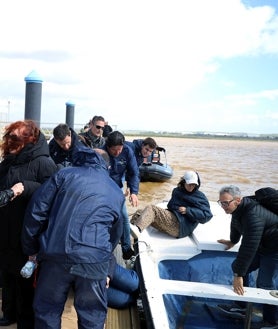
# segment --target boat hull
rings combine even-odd
[[[152,163],[147,163],[149,164],[143,164],[139,167],[140,177],[141,181],[146,181],[161,182],[169,180],[173,175],[173,171],[171,167],[169,165]]]

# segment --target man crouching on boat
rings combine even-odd
[[[213,216],[211,212],[209,202],[204,193],[199,190],[200,184],[200,178],[197,172],[191,171],[187,171],[178,183],[177,187],[173,189],[171,198],[167,205],[167,209],[152,205],[146,206],[143,211],[138,211],[132,216],[131,223],[136,227],[131,227],[135,232],[139,230],[138,234],[150,225],[162,232],[164,232],[176,238],[182,238],[191,234],[200,222],[203,224],[209,221]]]
[[[124,199],[122,191],[110,177],[103,158],[93,150],[87,147],[78,145],[77,150],[73,152],[73,166],[61,169],[37,190],[30,202],[26,212],[22,235],[23,252],[28,255],[36,255],[39,263],[39,273],[33,306],[35,315],[35,329],[61,329],[61,318],[69,290],[73,286],[74,296],[74,306],[77,313],[79,329],[103,329],[107,311],[107,279],[112,249],[118,244],[122,231],[122,210]]]
[[[222,187],[219,193],[219,203],[226,213],[232,215],[231,224],[230,240],[221,239],[217,242],[224,244],[227,250],[231,248],[238,243],[242,236],[241,243],[236,259],[232,264],[232,269],[234,273],[233,287],[235,292],[239,295],[244,295],[244,286],[249,286],[248,278],[248,274],[258,269],[257,287],[269,290],[278,290],[278,284],[277,278],[278,274],[278,216],[262,206],[256,201],[247,197],[242,197],[240,189],[234,185]],[[265,323],[261,329],[266,328],[278,328],[276,321],[277,317],[277,306],[264,304],[263,309],[263,319]]]

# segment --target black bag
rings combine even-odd
[[[278,215],[278,190],[275,189],[270,187],[264,187],[266,188],[262,188],[255,191],[255,195],[253,198],[258,201],[261,205],[271,211],[277,215]]]

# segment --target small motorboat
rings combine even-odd
[[[238,244],[228,251],[224,250],[224,246],[216,241],[217,239],[229,237],[230,217],[216,202],[210,202],[213,218],[205,224],[199,224],[191,236],[179,239],[174,238],[157,230],[150,226],[137,236],[137,241],[134,246],[137,253],[137,258],[135,262],[136,269],[140,277],[142,301],[148,329],[210,329],[214,328],[237,329],[249,329],[251,324],[257,325],[262,320],[261,303],[278,305],[278,292],[255,288],[255,274],[253,278],[252,287],[246,287],[244,295],[240,296],[233,291],[232,282],[233,275],[231,265],[238,249]],[[230,306],[237,301],[247,302],[247,307],[244,314],[239,312],[231,314],[224,309],[226,305]],[[157,205],[165,208],[168,202]],[[132,233],[136,242],[136,231]]]
[[[157,182],[163,182],[169,179],[173,176],[173,171],[171,167],[167,164],[166,154],[166,150],[165,149],[161,147],[157,147],[154,154],[151,156],[150,161],[144,162],[144,163],[140,165],[139,170],[140,174],[140,178],[142,182],[146,181]],[[161,152],[163,152],[164,153],[165,163],[161,163]]]

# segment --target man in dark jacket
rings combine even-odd
[[[125,143],[130,147],[131,147],[134,152],[136,159],[138,167],[147,159],[150,158],[150,162],[151,160],[151,156],[157,146],[156,142],[153,138],[149,137],[148,137],[144,139],[136,139],[131,142],[127,141]]]
[[[116,183],[122,189],[125,182],[125,178],[127,179],[126,184],[127,182],[128,194],[130,203],[134,207],[138,207],[138,199],[137,195],[139,191],[139,185],[140,181],[139,176],[139,171],[134,153],[130,147],[125,143],[125,137],[121,132],[117,131],[112,131],[108,136],[105,145],[103,149],[108,153],[110,162],[109,172],[110,176]],[[134,251],[131,247],[130,234],[130,227],[126,204],[124,204],[123,209],[124,220],[123,227],[123,234],[121,240],[121,246],[123,255],[123,259],[128,260],[134,255]]]
[[[53,129],[53,137],[49,143],[49,151],[50,155],[56,164],[60,165],[62,167],[72,166],[72,154],[74,147],[75,143],[79,142],[79,137],[72,128],[71,128],[66,124],[60,124]]]
[[[79,136],[83,138],[85,144],[92,148],[101,148],[103,147],[105,143],[105,139],[102,135],[105,127],[105,119],[101,116],[96,115],[90,121],[88,130],[79,134]]]
[[[118,243],[122,232],[122,223],[121,212],[124,200],[123,192],[109,176],[106,163],[100,155],[93,150],[82,145],[78,145],[78,149],[73,151],[73,166],[62,169],[50,178],[34,195],[26,212],[22,236],[22,243],[25,254],[31,256],[37,255],[40,270],[34,300],[35,328],[61,328],[61,317],[70,287],[74,286],[74,304],[77,312],[79,327],[85,329],[103,329],[107,311],[107,294],[106,281],[112,251]]]
[[[262,206],[256,201],[247,197],[242,198],[240,189],[237,186],[231,185],[222,188],[219,193],[219,203],[227,214],[232,214],[230,240],[219,239],[218,242],[225,244],[227,250],[231,248],[241,240],[241,244],[236,258],[232,265],[234,275],[233,286],[236,293],[240,295],[244,295],[244,285],[248,287],[248,274],[258,269],[257,287],[269,290],[278,290],[278,282],[277,278],[278,272],[278,216]],[[276,316],[278,313],[277,306],[264,304],[263,309],[263,319],[266,323],[265,326],[271,328],[276,328]]]

